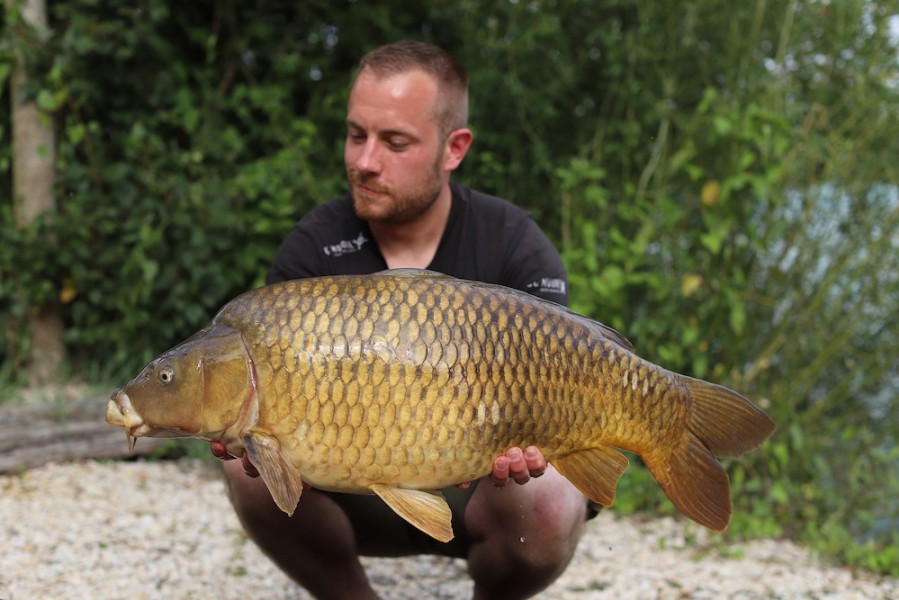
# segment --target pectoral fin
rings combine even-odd
[[[619,452],[607,447],[597,447],[553,459],[552,463],[554,467],[586,496],[592,500],[604,506],[610,506],[614,503],[617,481],[626,469],[629,463],[628,459]]]
[[[451,523],[452,513],[443,496],[440,492],[406,489],[378,484],[374,484],[370,489],[401,517],[425,533],[442,542],[449,542],[454,536]]]
[[[279,508],[291,517],[300,498],[302,490],[302,482],[300,474],[294,466],[289,462],[280,449],[280,445],[274,437],[261,432],[251,432],[242,439],[251,462],[257,469]]]

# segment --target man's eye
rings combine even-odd
[[[410,145],[407,141],[399,139],[390,139],[387,143],[390,148],[394,150],[402,150],[408,147]]]

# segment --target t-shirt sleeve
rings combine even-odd
[[[294,279],[306,278],[321,275],[322,268],[320,255],[317,251],[315,243],[308,231],[304,229],[301,221],[287,235],[276,252],[272,265],[267,274],[266,283],[271,284]]]
[[[568,302],[568,283],[567,274],[561,256],[552,243],[532,218],[528,217],[519,224],[517,233],[510,248],[503,278],[508,286],[525,291],[541,298],[567,306]]]

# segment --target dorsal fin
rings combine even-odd
[[[397,268],[379,271],[373,275],[380,276],[405,277],[411,277],[422,278],[427,277],[451,279],[453,278],[451,276],[435,271],[426,269],[410,268]]]

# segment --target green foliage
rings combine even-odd
[[[781,426],[763,450],[729,463],[736,507],[731,533],[750,535],[790,535],[850,562],[894,573],[899,516],[896,451],[897,415],[888,409],[897,396],[899,273],[899,191],[894,160],[897,140],[896,89],[886,74],[896,67],[897,41],[885,33],[890,11],[862,3],[844,3],[823,21],[809,5],[777,3],[747,5],[722,15],[703,2],[691,2],[680,13],[661,3],[639,5],[633,24],[607,53],[621,53],[617,61],[640,73],[638,86],[630,86],[631,71],[624,69],[604,85],[618,97],[603,104],[592,142],[579,145],[579,153],[555,164],[563,218],[563,235],[575,308],[601,318],[629,335],[641,353],[675,370],[722,381],[758,399]],[[621,484],[625,508],[666,509],[645,473]]]
[[[332,168],[335,140],[321,145],[319,127],[329,125],[328,119],[296,112],[295,106],[305,95],[325,104],[343,92],[329,91],[320,96],[302,85],[315,61],[303,58],[301,43],[287,52],[284,38],[270,37],[271,28],[242,28],[243,16],[234,8],[208,6],[171,13],[167,2],[150,2],[140,6],[87,1],[56,4],[50,10],[56,35],[28,66],[44,79],[34,95],[41,109],[54,114],[58,126],[57,214],[27,230],[16,230],[8,204],[4,206],[2,226],[12,235],[4,246],[1,301],[11,317],[22,317],[30,306],[55,303],[66,321],[66,341],[72,355],[109,364],[109,372],[132,371],[161,350],[200,327],[230,297],[261,282],[276,247],[295,219],[315,204],[338,193],[342,171]],[[18,349],[7,348],[9,358],[24,356]],[[9,344],[24,337],[12,332]]]
[[[364,50],[401,37],[431,40],[449,49],[470,69],[475,143],[458,177],[475,187],[510,198],[530,210],[565,252],[574,308],[620,329],[645,357],[678,371],[728,384],[758,400],[780,425],[763,449],[724,463],[732,476],[735,506],[731,535],[789,535],[853,564],[893,574],[899,572],[899,487],[895,365],[899,363],[899,197],[899,119],[897,115],[895,2],[786,0],[733,3],[724,10],[713,0],[521,2],[442,1],[411,7],[390,2],[196,2],[67,0],[49,4],[52,36],[18,36],[35,83],[24,92],[52,117],[57,130],[57,214],[26,229],[16,228],[11,203],[0,201],[0,302],[2,374],[15,373],[29,341],[18,325],[33,306],[53,303],[65,319],[69,357],[83,368],[128,372],[201,326],[230,297],[261,282],[271,257],[294,219],[341,191],[346,88],[353,66]],[[621,480],[618,509],[672,511],[647,472],[637,466]],[[0,31],[0,102],[8,107],[13,27],[21,27],[14,13],[6,13]],[[11,188],[10,124],[0,116],[0,198]]]

